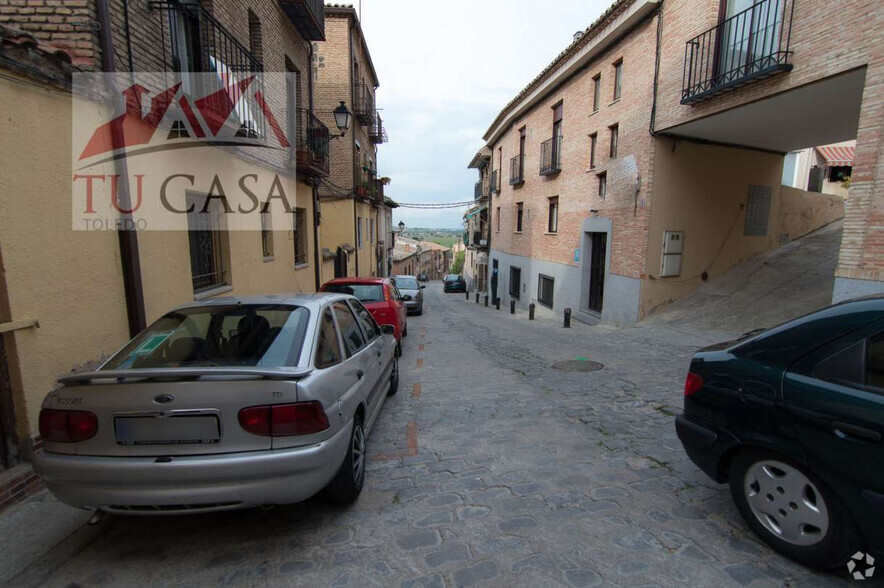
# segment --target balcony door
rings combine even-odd
[[[551,161],[557,169],[560,162],[561,139],[563,131],[563,104],[559,103],[554,109],[553,131],[552,136],[552,157]]]
[[[781,26],[781,17],[786,0],[722,0],[721,17],[722,23],[717,41],[717,74],[722,84],[733,78],[749,75],[772,64],[766,59],[778,51]]]

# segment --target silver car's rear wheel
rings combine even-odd
[[[748,505],[752,513],[763,527],[780,539],[793,545],[804,546],[814,545],[823,540],[829,528],[829,512],[821,492],[811,480],[800,471],[785,463],[774,460],[757,461],[749,467],[744,478],[744,491]]]
[[[363,428],[359,426],[354,431],[351,445],[353,476],[354,481],[362,481],[365,471],[365,436]]]
[[[366,439],[361,416],[358,414],[354,416],[348,448],[338,472],[324,490],[324,495],[329,499],[335,502],[351,502],[357,499],[363,488],[365,476],[366,448]]]

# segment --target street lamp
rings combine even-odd
[[[330,138],[336,138],[343,137],[349,128],[351,119],[351,114],[346,106],[344,101],[341,101],[339,106],[333,111],[336,125],[340,131],[340,135],[334,136]]]

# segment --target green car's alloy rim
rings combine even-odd
[[[830,522],[829,515],[823,496],[811,480],[797,469],[785,463],[773,460],[763,460],[755,463],[747,470],[744,480],[744,491],[749,507],[756,518],[767,530],[780,539],[791,544],[801,546],[812,546],[823,540],[828,530]]]

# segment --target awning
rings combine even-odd
[[[827,146],[825,147],[817,147],[816,150],[826,161],[828,166],[832,167],[841,166],[852,166],[855,152],[855,147],[851,146]]]
[[[474,216],[487,208],[487,204],[483,204],[474,210],[470,211],[469,211],[464,215],[464,219],[468,219],[473,217]]]

